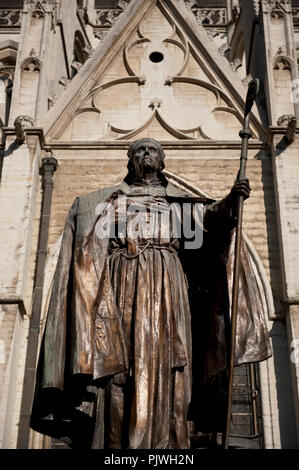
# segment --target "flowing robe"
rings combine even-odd
[[[171,216],[175,217],[164,195],[138,195],[138,186],[135,196],[133,187],[126,201],[126,236],[119,235],[110,242],[110,255],[109,260],[110,276],[122,325],[130,369],[124,374],[116,375],[111,388],[110,406],[113,417],[110,421],[110,447],[121,448],[124,435],[129,448],[189,448],[189,439],[187,421],[187,412],[191,397],[191,322],[186,279],[178,256],[179,242],[173,233],[174,223]],[[119,209],[117,203],[113,207],[112,227],[119,227]],[[126,380],[130,385],[130,395],[125,402],[120,382],[124,382],[126,388]],[[123,427],[123,417],[125,408],[129,416],[127,427]],[[157,188],[157,193],[165,192],[164,188]]]
[[[189,444],[187,420],[191,398],[191,314],[196,318],[208,318],[203,329],[197,319],[192,325],[193,338],[202,337],[205,347],[193,353],[193,377],[205,380],[226,367],[226,336],[225,327],[227,314],[223,305],[224,273],[227,264],[222,255],[229,253],[230,237],[233,221],[227,202],[214,203],[199,198],[198,202],[206,202],[205,219],[208,228],[218,224],[218,235],[222,233],[217,254],[212,255],[218,260],[218,280],[214,272],[212,303],[202,304],[194,293],[206,273],[201,272],[197,280],[194,265],[201,262],[201,258],[189,253],[191,260],[182,259],[177,241],[171,234],[166,243],[159,233],[155,239],[142,238],[99,236],[99,227],[117,196],[124,194],[136,202],[133,189],[124,182],[120,186],[89,194],[76,200],[68,216],[54,281],[40,361],[31,426],[38,431],[60,438],[68,437],[74,446],[100,448],[104,446],[135,448],[187,448]],[[254,280],[250,275],[244,277],[248,299],[241,310],[237,330],[236,364],[266,359],[271,353],[262,310],[257,302],[254,290]],[[165,187],[142,189],[141,193],[146,192],[146,203],[194,202],[190,196],[169,184]],[[188,293],[187,278],[192,283]],[[214,264],[211,257],[208,264]]]

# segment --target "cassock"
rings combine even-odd
[[[35,430],[66,441],[74,448],[184,449],[190,447],[190,433],[200,430],[219,432],[223,431],[225,410],[226,370],[228,354],[235,215],[228,198],[218,202],[202,197],[193,197],[168,182],[148,185],[131,183],[126,178],[120,185],[90,193],[75,200],[67,217],[54,280],[39,360],[31,424]],[[261,298],[244,240],[242,246],[235,365],[264,360],[272,354]],[[183,224],[187,213],[195,231],[201,229],[202,243],[192,248],[187,245]],[[203,212],[195,212],[201,206]]]

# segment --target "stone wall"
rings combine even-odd
[[[261,99],[252,116],[253,139],[250,147],[247,173],[252,187],[252,193],[244,208],[244,230],[257,253],[274,298],[274,309],[268,321],[274,356],[260,366],[265,448],[296,447],[295,415],[299,431],[299,365],[289,360],[299,339],[298,312],[298,198],[297,194],[298,140],[282,149],[278,145],[286,130],[282,122],[273,143],[266,151],[265,135],[283,114],[298,114],[298,107],[289,101],[291,79],[297,76],[296,46],[288,0],[262,2],[260,13],[258,3],[244,0],[232,26],[204,27],[183,0],[147,1],[131,0],[115,23],[94,29],[95,13],[91,0],[87,2],[90,17],[87,21],[76,9],[76,1],[54,2],[42,2],[48,11],[41,11],[38,2],[27,2],[18,27],[0,29],[0,44],[6,42],[18,49],[10,118],[4,152],[0,198],[1,204],[1,257],[3,261],[0,321],[0,446],[8,448],[16,447],[36,262],[41,202],[40,166],[41,146],[51,149],[59,164],[54,180],[53,202],[50,223],[48,268],[44,304],[47,300],[49,279],[54,270],[58,244],[68,209],[76,196],[120,182],[126,174],[126,151],[130,140],[148,135],[164,141],[167,157],[165,169],[214,198],[223,198],[231,188],[238,170],[240,150],[239,139],[246,88],[245,65],[249,68],[246,72],[263,77]],[[97,48],[84,65],[76,64],[77,77],[72,78],[75,31],[80,31],[86,46]],[[23,144],[15,144],[14,118],[25,113],[35,119],[34,125]],[[42,447],[45,440],[34,433],[31,447]],[[161,62],[153,62],[149,55],[155,51],[163,55]],[[237,62],[227,61],[240,56],[243,62],[239,70]],[[231,57],[226,48],[226,38],[232,43]],[[244,41],[244,57],[239,49],[240,40]],[[286,322],[275,322],[284,313]],[[6,55],[1,49],[0,61]],[[44,306],[42,324],[46,319]],[[263,27],[257,27],[257,17]]]

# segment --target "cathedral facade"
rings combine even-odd
[[[256,365],[250,364],[236,368],[234,383],[231,447],[277,449],[299,448],[299,197],[298,193],[299,149],[297,120],[299,116],[299,0],[0,0],[0,94],[1,172],[0,193],[1,240],[0,307],[0,447],[6,449],[28,448],[39,449],[58,448],[61,444],[30,429],[29,424],[37,360],[62,233],[67,213],[75,197],[122,181],[126,173],[128,147],[134,139],[151,137],[161,142],[166,154],[166,176],[173,184],[195,196],[201,194],[219,200],[228,193],[237,175],[241,148],[240,136],[248,84],[252,78],[259,78],[260,90],[251,114],[247,169],[252,192],[244,208],[244,231],[265,312],[272,345],[272,357]],[[198,447],[208,446],[210,436],[200,436]]]

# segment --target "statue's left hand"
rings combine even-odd
[[[230,193],[230,197],[234,200],[236,200],[238,196],[243,196],[243,197],[245,201],[248,197],[249,199],[251,189],[249,184],[249,180],[245,178],[246,179],[236,180],[232,188]]]

